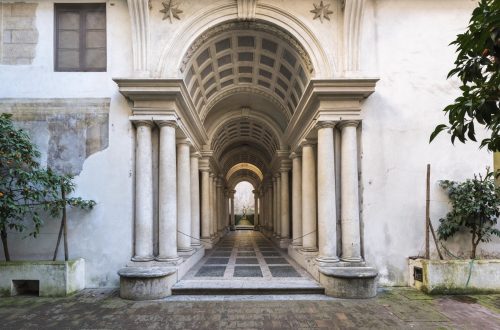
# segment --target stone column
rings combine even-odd
[[[300,155],[296,153],[292,153],[291,157],[292,159],[292,234],[293,239],[292,244],[296,246],[302,246],[302,179],[302,159]]]
[[[201,199],[202,197],[201,218],[201,235],[202,239],[208,239],[211,237],[210,226],[210,184],[209,169],[201,169],[202,180],[202,184],[201,186],[202,190]]]
[[[191,244],[193,246],[201,246],[200,237],[200,199],[199,176],[199,160],[200,156],[199,153],[191,153],[191,162],[190,166],[191,174],[190,179],[191,187],[190,192],[191,190],[191,237],[192,235]]]
[[[281,237],[281,190],[282,192],[281,185],[281,178],[279,173],[276,173],[276,185],[277,189],[276,198],[276,211],[277,215],[276,226],[276,237],[279,238]]]
[[[216,202],[215,193],[215,180],[214,182],[215,174],[211,172],[210,177],[210,215],[211,213],[210,222],[210,231],[211,237],[215,237],[216,235],[217,228],[216,219],[216,215],[215,200]]]
[[[342,253],[341,258],[343,261],[354,262],[362,261],[360,249],[359,197],[358,192],[358,170],[357,131],[358,121],[341,122],[341,204],[341,216],[342,238]]]
[[[177,255],[177,199],[176,156],[176,147],[175,130],[177,125],[175,121],[160,121],[158,124],[160,128],[159,155],[159,227],[158,231],[159,245],[159,254],[155,260],[166,262],[177,263],[182,259]]]
[[[275,220],[274,213],[274,198],[273,200],[274,194],[273,183],[272,178],[268,184],[268,204],[269,210],[268,208],[269,218],[269,230],[272,234],[274,231],[274,218]]]
[[[289,222],[290,218],[289,217],[289,179],[288,175],[289,167],[282,167],[280,170],[281,177],[280,180],[281,184],[280,189],[281,201],[280,199],[281,217],[281,233],[280,238],[281,236],[282,249],[288,242],[290,237]]]
[[[227,188],[226,188],[224,192],[224,226],[227,230],[229,227],[229,192]]]
[[[254,226],[256,229],[259,225],[259,213],[258,196],[258,192],[257,190],[253,190],[254,198]]]
[[[230,193],[230,199],[231,217],[231,226],[234,230],[235,223],[235,219],[234,204],[234,198],[235,190],[231,190]]]
[[[313,146],[311,142],[307,141],[302,148],[302,206],[303,236],[302,240],[303,244],[302,250],[308,252],[313,252],[317,251],[317,242],[316,237],[317,233],[316,218],[316,183],[315,162]]]
[[[273,184],[272,195],[273,199],[272,203],[273,211],[273,236],[277,236],[277,221],[278,217],[277,210],[277,178],[273,176],[272,180]]]
[[[190,178],[191,174],[190,169],[190,142],[184,138],[177,141],[177,243],[179,252],[187,252],[192,251],[191,242],[191,193],[190,189],[191,187]]]
[[[152,154],[152,140],[151,135],[153,123],[150,121],[135,121],[136,131],[136,170],[135,177],[136,181],[135,204],[135,252],[132,261],[149,261],[154,259],[153,254],[153,209]]]
[[[222,234],[223,229],[222,220],[223,216],[222,209],[222,183],[220,178],[216,178],[216,195],[217,201],[216,199],[217,219],[217,231],[221,236]]]
[[[334,143],[334,122],[322,122],[318,124],[318,220],[318,242],[319,252],[317,260],[321,266],[327,266],[332,264],[338,262],[337,251],[336,219],[335,174]]]

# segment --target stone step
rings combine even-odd
[[[259,295],[282,294],[324,294],[324,288],[312,281],[308,280],[284,281],[257,281],[253,278],[251,281],[235,280],[206,280],[202,281],[196,280],[181,280],[172,287],[172,295]]]

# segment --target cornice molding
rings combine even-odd
[[[192,101],[182,79],[163,79],[141,78],[116,78],[113,79],[118,86],[121,94],[133,103],[132,113],[134,117],[138,116],[143,117],[149,117],[175,114],[179,119],[179,127],[183,132],[193,143],[195,150],[200,150],[208,139],[203,124],[200,120]]]
[[[361,111],[361,102],[375,91],[375,88],[378,78],[345,78],[343,79],[328,79],[322,80],[314,79],[310,81],[298,106],[284,134],[284,139],[294,152],[301,142],[301,141],[307,138],[309,133],[315,126],[318,121],[360,120]]]

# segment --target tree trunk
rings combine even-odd
[[[1,230],[1,232],[0,234],[3,246],[4,252],[5,257],[6,261],[10,261],[10,256],[8,246],[7,238],[7,234],[6,230]]]

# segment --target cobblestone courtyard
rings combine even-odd
[[[47,329],[225,329],[229,328],[256,329],[307,329],[314,328],[349,329],[500,329],[500,295],[455,296],[431,297],[407,288],[382,290],[376,298],[365,300],[340,300],[318,295],[302,296],[175,296],[160,301],[138,302],[128,301],[120,299],[115,290],[86,290],[69,298],[52,298],[22,297],[0,298],[0,329],[25,329],[30,328]]]

